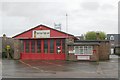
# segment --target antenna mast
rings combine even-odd
[[[66,12],[66,32],[68,32],[68,14]]]

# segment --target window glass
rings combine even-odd
[[[54,40],[50,40],[50,53],[54,53]]]
[[[93,52],[93,46],[74,46],[75,54],[84,54],[82,55],[87,54],[92,54]]]
[[[24,41],[21,41],[21,51],[24,52]]]
[[[31,52],[34,53],[35,53],[35,40],[32,40],[31,43]]]
[[[75,50],[74,48],[75,51],[75,54],[80,54],[79,46],[75,46]]]
[[[83,51],[84,47],[85,46],[80,46],[80,54],[84,54],[84,49]]]
[[[84,54],[87,54],[87,46],[84,46]]]
[[[86,47],[88,48],[87,52],[88,50],[87,54],[92,54],[93,50],[93,47],[91,46]]]
[[[41,40],[37,40],[37,53],[41,53]]]
[[[61,46],[61,40],[56,40],[56,46]]]
[[[30,50],[29,49],[30,43],[29,45],[29,40],[26,40],[25,43],[25,52],[28,53],[29,53]]]
[[[60,50],[61,46],[61,40],[56,40],[56,52],[59,53],[61,52],[61,48]]]
[[[44,53],[48,53],[48,40],[44,40]]]

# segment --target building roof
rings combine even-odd
[[[68,44],[68,46],[78,46],[81,45],[79,46],[91,45],[100,45],[100,43],[96,43],[92,42],[93,43],[78,43]]]
[[[74,35],[66,33],[66,32],[61,31],[48,27],[44,25],[41,24],[35,27],[25,31],[12,37],[13,38],[17,37],[18,36],[27,32],[33,30],[38,27],[43,26],[50,29],[63,33],[71,36],[75,36]]]
[[[40,38],[43,39],[55,39],[53,38],[58,39],[56,38],[61,39],[59,38],[63,39],[67,37],[51,37],[49,38]],[[25,40],[29,39],[33,40],[36,39],[40,39],[38,38],[16,38],[18,39]]]
[[[75,43],[79,42],[80,44],[80,42],[85,43],[90,42],[88,43],[95,42],[109,42],[109,40],[75,40]]]
[[[101,42],[109,42],[109,40],[75,40],[75,42],[67,45],[72,45],[76,46],[80,45],[84,46],[82,45],[100,45]]]
[[[112,45],[114,42],[114,46],[120,46],[120,34],[107,34],[107,39],[111,41]],[[111,38],[111,37],[113,37],[112,41]]]

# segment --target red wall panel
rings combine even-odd
[[[63,53],[57,54],[56,51],[56,41],[54,42],[55,50],[54,48],[54,53],[52,54],[48,52],[47,54],[42,52],[44,52],[44,44],[42,39],[41,42],[42,40],[41,45],[41,53],[40,54],[38,53],[25,53],[25,43],[24,44],[24,52],[22,53],[21,54],[21,59],[34,59],[49,60],[65,60],[65,53]],[[68,36],[72,36],[73,38],[73,36],[60,31],[55,30],[51,28],[41,25],[40,25],[36,27],[24,32],[13,37],[14,38],[32,38],[33,29],[34,30],[50,30],[50,37],[54,39],[55,39],[56,36],[57,39],[62,37],[63,38],[67,38]],[[49,46],[48,51],[50,50],[50,47]],[[50,44],[50,43],[47,45],[50,46]],[[31,51],[31,47],[30,45],[30,49]]]
[[[52,29],[41,25],[37,27],[24,32],[14,37],[15,38],[32,38],[32,34],[33,30],[50,30],[50,37],[68,37],[68,34],[62,33],[64,32],[57,31],[53,29]]]
[[[46,53],[48,54],[39,53],[41,54],[35,53],[21,53],[21,59],[24,60],[30,59],[31,60],[37,59],[44,60],[65,60],[65,54],[61,53],[62,54],[54,54]]]

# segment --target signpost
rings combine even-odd
[[[8,45],[6,46],[7,52],[7,57],[9,60],[10,54],[10,45]]]

